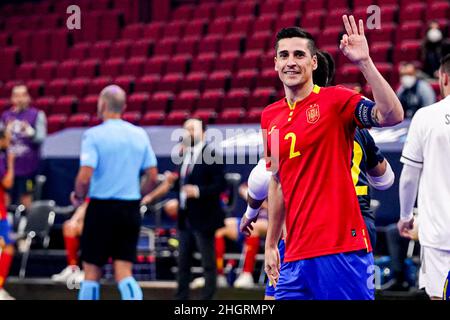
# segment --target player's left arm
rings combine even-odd
[[[359,30],[353,16],[348,17],[344,14],[343,21],[347,34],[344,34],[340,44],[340,48],[344,55],[349,58],[352,62],[358,66],[370,86],[371,86],[375,102],[375,106],[368,106],[368,113],[370,110],[370,126],[377,126],[381,127],[388,126],[392,126],[401,122],[404,118],[404,114],[402,106],[396,94],[377,69],[370,56],[367,40],[364,34],[364,25],[361,19],[359,21]]]

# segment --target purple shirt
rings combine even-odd
[[[24,131],[28,124],[35,129],[36,127],[36,121],[39,110],[35,108],[31,107],[20,112],[16,112],[11,109],[4,112],[1,117],[1,121],[7,126],[12,126],[12,137],[10,150],[15,154],[15,176],[27,176],[36,174],[39,165],[40,153],[40,144],[33,142],[33,136],[28,136]]]

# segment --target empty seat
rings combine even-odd
[[[362,82],[362,75],[358,67],[352,64],[347,64],[342,67],[341,68],[340,72],[336,73],[335,80],[336,78],[336,84],[349,83],[358,83]]]
[[[221,108],[223,99],[225,94],[223,89],[215,89],[213,90],[207,90],[203,93],[201,98],[197,103],[197,108],[200,109],[211,109],[218,110]]]
[[[210,123],[217,118],[217,112],[213,109],[199,109],[192,114],[192,117],[198,119],[202,120],[205,123]]]
[[[167,63],[168,63],[169,58],[166,56],[158,56],[150,59],[146,61],[144,68],[144,74],[148,75],[149,74],[155,74],[160,75],[162,76],[165,72]]]
[[[66,89],[66,94],[75,96],[79,98],[83,97],[86,94],[88,85],[90,83],[90,79],[88,78],[82,77],[80,78],[76,78],[70,81]]]
[[[104,76],[116,77],[120,75],[122,71],[122,67],[124,63],[125,62],[123,58],[112,58],[105,61],[105,62],[100,65],[100,73],[103,77]]]
[[[48,96],[44,97],[40,97],[36,99],[33,100],[33,102],[34,106],[40,110],[44,111],[47,115],[49,113],[51,109],[55,102],[55,101],[54,97]]]
[[[240,16],[235,20],[231,26],[230,34],[243,34],[247,35],[250,31],[255,19],[253,16]]]
[[[193,61],[191,65],[191,72],[202,72],[209,73],[212,69],[213,65],[217,58],[217,54],[214,52],[210,52],[206,53],[200,53]]]
[[[32,98],[33,97],[38,97],[42,95],[43,93],[43,88],[45,84],[45,82],[39,79],[34,79],[36,80],[30,80],[26,83],[28,91]]]
[[[91,45],[92,44],[83,42],[84,43],[78,43],[73,46],[69,51],[69,58],[79,60],[85,59],[89,54],[89,50],[91,47]]]
[[[77,98],[74,96],[66,95],[68,96],[62,96],[57,99],[51,109],[51,113],[56,114],[67,114],[67,115],[71,114],[77,102]]]
[[[225,2],[218,4],[215,8],[215,10],[214,15],[217,20],[217,18],[228,17],[234,17],[237,4],[236,2]]]
[[[122,29],[122,33],[121,37],[124,39],[131,40],[138,40],[142,38],[143,28],[144,28],[144,24],[140,23],[136,23],[132,24],[126,25],[124,29]]]
[[[98,59],[86,59],[88,60],[83,60],[76,69],[75,72],[75,76],[80,77],[87,77],[92,78],[98,75],[98,69],[100,62]]]
[[[431,4],[430,8],[426,10],[426,21],[429,21],[435,19],[448,19],[450,15],[450,3],[447,1],[438,1],[440,2],[435,2]]]
[[[248,1],[244,1],[239,3],[236,9],[236,13],[238,17],[241,16],[251,16],[255,15],[256,11],[256,7],[257,3],[255,2]]]
[[[191,72],[193,73],[189,73],[181,84],[181,90],[197,90],[202,91],[204,87],[204,84],[208,76],[206,72]]]
[[[65,60],[59,64],[56,70],[56,77],[61,78],[73,78],[75,75],[75,70],[79,65],[79,61],[75,60]]]
[[[245,114],[245,110],[241,108],[235,108],[237,109],[232,108],[234,109],[227,109],[221,112],[218,116],[216,120],[217,125],[218,124],[227,124],[240,123],[243,118],[244,118]]]
[[[144,26],[142,32],[142,37],[145,39],[150,39],[157,40],[161,37],[164,26],[164,24],[160,22],[154,22]]]
[[[179,91],[179,88],[182,81],[184,77],[184,73],[169,73],[164,76],[159,83],[157,87],[159,91],[170,91],[176,93]]]
[[[399,19],[400,23],[402,23],[406,21],[423,21],[427,7],[428,6],[424,3],[416,2],[418,3],[413,3],[409,4],[405,7],[402,7],[402,8],[399,13]]]
[[[34,62],[25,62],[20,65],[15,71],[15,78],[19,80],[23,80],[25,81],[31,79],[35,76],[35,71],[37,67],[36,63]]]
[[[396,39],[401,41],[406,40],[410,40],[419,39],[422,37],[421,32],[423,27],[423,23],[420,21],[407,21],[402,24],[397,30],[397,34]]]
[[[240,56],[239,52],[234,51],[230,52],[223,52],[219,58],[215,60],[214,71],[225,71],[234,72],[235,68],[236,68],[236,64]]]
[[[100,39],[111,40],[117,39],[120,33],[123,16],[122,12],[118,10],[108,10],[102,12],[100,25],[99,36]]]
[[[223,104],[222,107],[223,109],[238,108],[247,108],[247,104],[249,96],[249,90],[240,88],[241,89],[234,89],[230,90],[223,100]]]
[[[248,102],[249,109],[258,108],[263,108],[270,104],[275,96],[276,92],[273,88],[269,87],[270,88],[258,88],[252,92],[251,97]]]
[[[256,81],[256,86],[257,88],[264,87],[277,87],[279,82],[278,75],[274,69],[273,68],[268,68],[263,70],[259,76]]]
[[[394,65],[402,61],[411,61],[420,60],[421,40],[405,40],[407,41],[403,41],[399,44],[397,46],[394,50],[393,61]]]
[[[375,43],[371,46],[370,51],[371,56],[374,62],[384,62],[388,61],[388,58],[390,58],[390,54],[393,46],[392,43],[388,42],[378,42],[380,43]]]
[[[144,65],[147,60],[145,57],[132,57],[123,65],[122,69],[122,73],[125,75],[132,75],[136,77],[141,77],[144,72]]]
[[[323,29],[323,22],[324,18],[326,15],[326,11],[321,9],[312,11],[308,10],[305,10],[305,15],[303,19],[302,17],[302,23],[301,27],[302,27],[309,31],[313,28]],[[315,2],[317,1],[312,1]]]
[[[179,40],[178,38],[172,38],[164,38],[160,41],[158,43],[154,48],[154,55],[157,56],[171,56],[175,51],[176,44],[177,44]]]
[[[263,108],[253,108],[248,111],[246,116],[243,122],[248,123],[260,123],[261,119],[261,115],[263,110]]]
[[[263,51],[261,50],[252,50],[250,51],[246,51],[244,55],[240,58],[238,59],[237,64],[237,68],[238,70],[245,69],[258,69],[260,68],[261,56],[263,56]]]
[[[56,132],[64,128],[64,126],[67,120],[67,115],[65,114],[53,114],[48,117],[47,122],[47,129],[49,134]]]
[[[171,112],[170,112],[168,116],[166,116],[163,122],[163,124],[168,125],[180,125],[184,123],[188,118],[190,113],[184,110],[176,110]]]
[[[200,95],[199,91],[195,90],[188,90],[186,91],[182,91],[178,96],[173,102],[171,111],[172,110],[193,110],[196,105],[197,101],[200,99]]]
[[[135,87],[135,92],[146,92],[150,94],[151,94],[155,91],[160,80],[160,76],[156,74],[150,74],[142,77],[136,80]]]
[[[141,118],[141,113],[137,111],[131,111],[127,112],[124,112],[122,116],[122,119],[133,124],[137,125],[139,122]]]
[[[173,58],[169,59],[166,68],[166,72],[169,73],[185,73],[192,58],[193,57],[189,54],[178,54],[180,55],[175,55]]]
[[[147,111],[166,111],[174,99],[174,94],[171,92],[156,92],[156,93],[152,95],[149,101]]]
[[[86,96],[80,101],[78,105],[77,110],[79,113],[85,113],[94,114],[97,112],[98,94],[94,94]]]
[[[223,52],[230,51],[237,52],[241,52],[243,51],[244,37],[242,34],[228,34],[220,43],[220,51]]]
[[[150,96],[150,94],[143,92],[137,92],[128,96],[127,109],[127,110],[132,111],[136,111],[141,112],[147,108]]]
[[[276,1],[272,0],[261,4],[259,8],[260,15],[269,14],[277,14],[277,15],[281,12],[283,1]]]
[[[182,20],[176,20],[166,24],[163,30],[163,33],[162,38],[181,38],[184,33],[184,28],[186,24],[186,22]]]
[[[192,56],[196,55],[198,50],[199,40],[198,36],[189,36],[182,39],[178,43],[176,46],[175,52],[182,52],[184,53],[179,55],[188,55]]]
[[[119,86],[124,90],[125,90],[127,94],[131,93],[136,79],[135,78],[135,77],[127,75],[123,75],[125,76],[120,76],[114,79],[114,83]]]
[[[80,113],[76,114],[70,115],[65,124],[65,127],[69,128],[72,127],[84,127],[88,125],[90,120],[90,114],[86,113]]]
[[[192,17],[192,19],[197,19],[204,18],[211,19],[214,13],[215,4],[209,3],[205,3],[199,5],[195,8],[194,13]]]
[[[140,124],[142,126],[150,126],[157,125],[161,124],[161,123],[165,117],[165,114],[159,111],[149,111],[148,113],[147,111],[141,119]]]
[[[99,77],[92,80],[90,85],[88,88],[88,94],[98,94],[107,86],[113,83],[111,77],[105,76],[102,77]]]
[[[205,33],[205,29],[209,21],[206,19],[201,18],[203,19],[199,19],[188,22],[188,23],[185,27],[185,37],[189,37],[194,36],[200,38],[201,38],[204,33]]]
[[[268,49],[270,47],[271,43],[272,33],[267,31],[259,31],[254,33],[253,33],[251,37],[247,38],[246,49],[247,50],[260,50],[264,51]]]
[[[46,95],[49,95],[57,97],[62,95],[65,94],[65,91],[68,84],[68,80],[66,79],[56,79],[54,80],[53,80],[45,86],[44,90]]]
[[[92,58],[103,60],[107,59],[109,57],[109,53],[111,50],[111,42],[109,41],[99,41],[92,45],[89,51],[89,56]]]
[[[205,89],[222,89],[227,88],[229,84],[229,80],[230,80],[232,75],[230,71],[216,71],[212,73],[211,73],[209,77],[207,82],[205,84]]]
[[[222,35],[222,36],[228,33],[230,25],[231,25],[232,21],[233,21],[231,17],[224,17],[216,19],[208,26],[208,34]]]
[[[196,7],[191,5],[182,5],[173,10],[172,14],[171,15],[171,20],[174,21],[183,21],[191,19],[194,11],[195,11]]]
[[[240,70],[237,74],[237,75],[232,78],[231,87],[232,88],[234,89],[239,88],[244,88],[249,90],[253,90],[255,83],[257,77],[259,73],[257,69],[243,69],[245,70]]]
[[[133,43],[133,41],[126,39],[128,40],[123,40],[117,41],[112,45],[110,53],[110,57],[116,57],[123,58],[127,59],[129,57],[130,53],[130,49]]]
[[[265,14],[267,15],[262,15],[258,17],[255,21],[253,25],[253,33],[264,31],[267,31],[272,32],[276,20],[278,16],[275,14]]]
[[[199,44],[198,52],[203,53],[214,53],[218,52],[220,43],[222,39],[224,38],[219,35],[207,35]]]
[[[144,38],[133,43],[131,47],[130,57],[131,56],[138,56],[147,57],[151,54],[154,42],[150,39]]]

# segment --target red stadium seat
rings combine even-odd
[[[327,5],[328,10],[333,11],[341,8],[348,9],[349,6],[348,1],[348,0],[329,0],[325,2],[329,3]],[[358,1],[354,1],[355,5]]]
[[[340,42],[341,36],[343,32],[343,27],[341,26],[337,26],[332,27],[328,27],[324,29],[321,35],[318,39],[317,44],[319,47],[336,45],[337,47]]]
[[[239,16],[238,12],[238,16],[231,26],[230,34],[249,34],[249,33],[254,22],[255,18],[251,14],[250,16],[246,15]]]
[[[161,75],[161,76],[165,73],[167,64],[169,59],[169,57],[165,56],[158,56],[150,59],[146,61],[144,68],[144,74],[148,75],[149,74],[154,74]]]
[[[174,21],[185,21],[191,19],[194,11],[196,10],[195,6],[189,5],[182,5],[173,10],[172,14],[171,15],[171,20]]]
[[[12,43],[13,45],[18,47],[20,51],[22,57],[26,60],[30,59],[31,34],[29,31],[25,31],[21,30],[23,31],[18,31],[13,33],[12,36]]]
[[[158,91],[170,91],[174,93],[178,92],[182,81],[184,77],[184,73],[170,73],[165,75],[157,85]]]
[[[128,39],[124,40],[121,40],[117,41],[112,45],[110,53],[110,57],[128,58],[130,54],[130,49],[133,43],[133,41]]]
[[[201,4],[197,6],[192,17],[192,19],[197,19],[204,18],[211,19],[213,16],[214,12],[215,4],[205,3],[206,4]]]
[[[69,38],[69,34],[68,30],[64,29],[57,29],[59,30],[54,30],[51,32],[50,39],[50,53],[49,57],[52,59],[58,60],[62,60],[67,56],[69,48],[68,45]]]
[[[138,77],[140,77],[144,72],[144,63],[148,60],[144,57],[132,57],[123,65],[122,72],[125,75],[132,75]]]
[[[277,19],[277,15],[275,14],[265,14],[267,15],[262,15],[258,17],[255,21],[253,25],[252,32],[254,33],[264,31],[268,31],[272,33],[275,22]]]
[[[181,86],[180,90],[197,90],[202,91],[204,87],[204,84],[208,76],[207,73],[203,72],[191,72],[193,73],[189,73],[181,84]]]
[[[216,89],[212,90],[207,90],[202,94],[202,98],[198,101],[197,105],[197,109],[211,109],[218,110],[220,109],[222,105],[222,101],[225,95],[223,89]]]
[[[230,79],[231,79],[232,75],[230,71],[215,71],[209,75],[208,81],[205,84],[205,89],[217,89],[226,88]]]
[[[92,115],[88,125],[90,127],[96,126],[102,123],[102,119],[101,119],[96,115]]]
[[[16,47],[9,47],[1,49],[0,50],[0,70],[1,68],[0,76],[0,80],[6,80],[10,79],[13,75],[14,70],[20,58],[20,54],[18,48]]]
[[[189,112],[188,112],[184,110],[177,110],[172,112],[166,117],[165,118],[163,122],[164,125],[181,125],[187,120],[189,116]]]
[[[164,24],[160,22],[154,22],[149,24],[148,24],[143,27],[142,34],[143,39],[148,39],[157,40],[161,37],[164,26]]]
[[[241,52],[243,51],[244,37],[242,34],[230,34],[225,37],[220,43],[220,51],[223,52],[231,52],[229,51],[236,52]]]
[[[67,86],[66,90],[66,94],[75,96],[79,98],[83,97],[86,94],[88,85],[90,83],[90,79],[89,78],[85,78],[81,77],[83,78],[76,78],[70,81]]]
[[[388,83],[392,83],[393,79],[393,67],[391,63],[381,62],[380,63],[376,63],[376,66],[379,72],[381,73]]]
[[[122,119],[135,125],[137,125],[140,121],[141,117],[141,113],[136,111],[134,111],[129,112],[124,112],[122,116]]]
[[[402,41],[406,40],[410,40],[421,39],[422,37],[421,31],[423,27],[423,23],[420,21],[408,21],[399,26],[401,27],[397,29],[397,34],[396,39]]]
[[[77,60],[82,60],[88,57],[90,48],[91,48],[91,44],[90,43],[82,42],[83,43],[78,43],[73,46],[69,51],[69,58]]]
[[[56,69],[58,65],[59,64],[55,61],[48,61],[39,65],[36,70],[35,74],[36,78],[41,79],[47,82],[51,81],[55,76],[56,72]]]
[[[429,21],[435,19],[448,19],[450,15],[450,3],[447,1],[438,1],[440,2],[435,2],[431,4],[430,8],[426,10],[426,21]]]
[[[227,71],[234,72],[235,68],[236,68],[236,64],[240,56],[241,55],[237,52],[224,52],[220,57],[220,58],[215,60],[214,71]]]
[[[257,78],[259,74],[258,70],[256,69],[243,69],[238,72],[232,79],[231,83],[231,87],[232,89],[236,89],[240,88],[241,89],[245,88],[251,90],[253,90]]]
[[[130,24],[125,26],[123,30],[122,28],[122,33],[121,37],[122,39],[131,40],[137,40],[142,39],[142,37],[144,25],[143,23],[133,23],[135,24]]]
[[[272,100],[275,96],[276,92],[273,88],[269,87],[270,88],[258,88],[252,92],[251,96],[248,102],[249,109],[258,108],[263,108],[270,104]]]
[[[208,35],[199,43],[199,47],[198,51],[202,54],[207,53],[215,53],[219,51],[219,44],[223,39],[224,38],[219,35]]]
[[[64,126],[66,123],[67,119],[67,115],[65,114],[53,114],[48,117],[47,121],[47,125],[48,133],[50,134],[58,131],[64,128]]]
[[[327,15],[324,20],[324,27],[327,28],[335,27],[339,27],[343,30],[343,24],[342,15],[346,14],[348,15],[352,13],[350,9],[343,7],[345,8],[340,7],[342,8],[335,8],[330,12]]]
[[[77,110],[80,113],[85,113],[94,114],[97,112],[98,94],[92,94],[94,95],[89,95],[84,97],[80,102],[78,105]]]
[[[25,81],[34,78],[35,72],[37,66],[35,62],[25,62],[20,65],[15,71],[15,78],[19,80],[23,80]]]
[[[154,42],[150,39],[145,38],[140,40],[139,40],[132,44],[130,56],[135,56],[148,57],[150,54],[153,47]]]
[[[44,111],[47,115],[48,114],[55,102],[55,99],[52,97],[48,96],[46,97],[41,97],[33,100],[33,104],[40,110]]]
[[[247,51],[252,50],[260,50],[264,51],[268,49],[270,47],[271,43],[270,43],[273,36],[272,32],[266,31],[261,31],[253,33],[251,37],[247,38],[246,49]]]
[[[311,11],[305,9],[305,15],[302,19],[301,27],[304,28],[310,32],[311,32],[310,29],[314,28],[323,29],[323,22],[324,18],[326,15],[326,11],[321,9],[317,10]],[[312,2],[316,3],[316,0]],[[313,3],[311,2],[305,2],[308,3]]]
[[[202,72],[209,73],[212,69],[214,63],[218,58],[216,53],[212,52],[207,52],[209,53],[201,53],[196,57],[192,63],[191,68],[191,72]]]
[[[116,77],[120,75],[122,71],[122,67],[125,62],[123,58],[112,58],[105,61],[105,62],[100,65],[100,74],[103,76],[107,76]]]
[[[198,119],[202,120],[205,123],[210,123],[217,118],[217,113],[212,109],[199,109],[192,114],[192,117]]]
[[[199,43],[199,38],[196,36],[189,36],[184,38],[176,44],[175,52],[181,52],[183,53],[178,55],[188,55],[193,56],[197,55],[197,51]]]
[[[231,24],[233,20],[232,17],[224,17],[216,19],[208,26],[208,34],[220,35],[224,35],[228,33]]]
[[[87,77],[92,78],[98,75],[98,69],[100,62],[98,59],[89,59],[87,60],[83,60],[76,69],[75,72],[75,76],[80,77]]]
[[[99,35],[101,39],[108,40],[112,40],[117,39],[120,33],[121,25],[121,20],[123,19],[123,15],[121,11],[115,10],[110,10],[106,11],[103,11],[101,15],[100,30]]]
[[[67,114],[67,115],[71,114],[77,102],[77,98],[74,96],[66,95],[68,96],[62,96],[57,99],[51,109],[51,113],[54,114]]]
[[[88,126],[90,119],[90,114],[86,113],[80,113],[76,114],[70,115],[65,124],[66,129],[67,128],[76,127],[84,127]]]
[[[267,68],[262,71],[260,75],[257,79],[256,82],[256,86],[257,88],[264,87],[276,87],[279,83],[278,75],[277,74],[273,67],[269,68]]]
[[[228,17],[234,17],[236,12],[237,2],[222,2],[215,7],[215,11],[214,15],[217,20],[217,18]]]
[[[193,57],[189,54],[178,54],[173,57],[169,60],[168,61],[166,68],[166,72],[169,73],[174,73],[178,72],[181,73],[185,73],[189,64]]]
[[[45,86],[45,95],[51,95],[57,97],[63,95],[67,91],[65,91],[68,84],[68,80],[64,78],[65,79],[57,79],[53,80]]]
[[[143,117],[141,118],[140,125],[143,126],[148,126],[159,125],[164,120],[165,116],[165,114],[159,111],[150,111],[146,113],[145,113]]]
[[[36,80],[31,80],[26,83],[28,91],[31,97],[37,97],[41,96],[43,92],[43,88],[45,84],[45,82],[39,79],[34,79]]]
[[[275,32],[277,32],[283,28],[295,26],[299,25],[299,18],[300,14],[298,13],[301,11],[287,11],[287,12],[283,14],[280,18],[276,20],[275,28]]]
[[[136,111],[141,112],[147,108],[149,102],[150,96],[150,94],[146,93],[138,92],[128,96],[127,106],[127,110],[132,111]]]
[[[227,124],[240,123],[245,116],[245,110],[241,108],[237,108],[235,109],[227,109],[221,112],[218,116],[216,120],[217,125],[218,124]]]
[[[157,56],[170,56],[174,54],[176,45],[179,41],[178,37],[174,38],[173,37],[171,38],[165,38],[160,41],[155,45],[154,50],[154,55]]]
[[[283,1],[276,0],[272,0],[261,4],[259,8],[259,11],[260,15],[269,14],[280,14],[282,7]]]
[[[251,51],[246,51],[243,57],[239,58],[237,62],[237,68],[238,70],[247,69],[259,69],[260,67],[261,62],[261,58],[263,55],[263,51],[259,50],[249,50]]]
[[[103,60],[107,59],[111,50],[111,41],[106,40],[104,41],[99,41],[94,44],[91,48],[89,54],[90,57],[93,58]]]
[[[150,74],[142,77],[136,80],[134,91],[137,92],[146,92],[150,94],[152,94],[156,89],[161,77],[157,74]]]
[[[92,80],[90,85],[88,88],[88,94],[98,94],[107,86],[113,83],[111,77],[105,76],[101,76],[103,77],[99,77]]]
[[[397,46],[394,50],[393,59],[393,63],[396,64],[402,61],[411,61],[420,60],[421,40],[405,40],[407,41],[403,41],[399,44]]]
[[[249,91],[248,89],[244,89],[240,88],[238,89],[234,89],[230,90],[223,100],[223,102],[222,109],[239,108],[247,108],[247,104],[249,96],[250,96]]]
[[[178,96],[173,102],[171,111],[172,110],[193,110],[195,107],[197,102],[200,98],[200,92],[197,90],[188,90],[186,91],[182,91]]]
[[[263,110],[263,108],[253,108],[249,110],[243,122],[248,123],[260,123],[261,119],[261,115]]]
[[[209,21],[206,19],[199,19],[195,20],[189,21],[185,28],[185,37],[191,37],[189,36],[196,37],[200,37],[204,34],[205,30],[206,27]]]
[[[79,61],[77,60],[65,60],[59,64],[56,70],[56,77],[59,78],[73,78],[75,75],[75,70],[79,65]]]
[[[378,29],[367,30],[366,32],[365,32],[370,42],[370,43],[385,42],[389,42],[393,43],[394,42],[395,32],[398,28],[397,24],[393,23],[391,23],[385,22],[387,23],[383,23],[382,28]]]
[[[309,12],[319,10],[327,7],[326,4],[326,0],[317,0],[315,1],[305,1],[304,8],[304,12]]]
[[[49,45],[51,39],[49,30],[39,30],[33,32],[33,36],[31,38],[32,57],[30,56],[33,60],[37,62],[41,62],[50,58],[50,54]],[[62,46],[66,43],[62,43],[60,45]]]
[[[377,42],[379,43],[374,43],[370,48],[370,53],[373,60],[373,61],[378,62],[384,62],[388,61],[388,57],[390,57],[390,54],[392,50],[393,46],[391,42]]]
[[[163,34],[162,37],[163,39],[168,38],[180,38],[183,36],[185,27],[186,26],[186,22],[182,20],[181,21],[177,20],[171,22],[166,24],[163,30]]]
[[[239,3],[236,9],[236,13],[238,17],[243,16],[254,16],[256,12],[256,7],[257,3],[256,2],[248,1],[243,1]]]
[[[15,80],[11,80],[7,82],[6,82],[3,87],[4,97],[6,98],[10,98],[11,96],[13,87],[20,84],[23,84],[23,82]]]
[[[8,45],[10,40],[10,33],[8,32],[1,32],[0,35],[0,46],[3,47]]]
[[[340,72],[336,73],[335,80],[336,84],[349,83],[358,83],[362,82],[363,77],[358,67],[352,64],[347,64],[343,66],[342,66],[340,70]]]
[[[94,42],[100,39],[101,23],[103,13],[97,12],[88,12],[83,15],[83,26],[81,30],[77,30],[78,32],[71,31],[74,36],[76,41],[82,40],[88,42]]]
[[[8,109],[9,107],[10,109],[10,99],[4,98],[0,98],[0,112],[2,112]]]
[[[404,23],[406,21],[423,21],[427,7],[426,3],[422,3],[418,2],[419,3],[413,3],[409,4],[405,7],[404,7],[400,10],[399,19],[400,23]]]
[[[136,80],[134,76],[124,75],[122,76],[120,76],[114,79],[114,83],[119,86],[126,91],[127,94],[130,94],[133,88],[133,86]]]
[[[148,106],[147,111],[163,111],[167,110],[167,109],[174,99],[174,94],[171,92],[156,92],[156,93],[152,95],[148,103]]]

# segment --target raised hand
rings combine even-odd
[[[340,49],[346,57],[350,59],[355,64],[368,60],[370,58],[369,54],[369,50],[367,40],[364,34],[364,25],[361,19],[359,21],[359,30],[356,24],[354,16],[347,17],[347,15],[343,15],[343,20],[345,29],[347,34],[344,34],[340,42]]]

